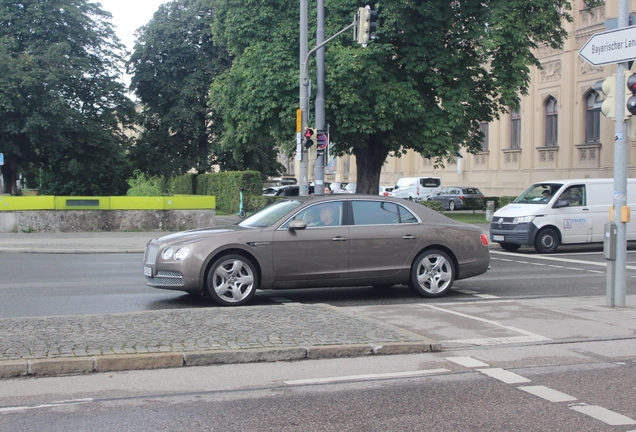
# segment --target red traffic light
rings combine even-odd
[[[308,139],[312,137],[313,133],[312,129],[307,129],[304,135],[306,139],[307,138]]]

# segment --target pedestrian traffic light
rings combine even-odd
[[[316,129],[309,128],[305,130],[304,136],[305,138],[304,147],[308,149],[311,147],[315,144],[317,140],[317,136]]]
[[[378,12],[373,10],[368,5],[365,7],[360,7],[358,13],[357,38],[357,42],[365,46],[368,44],[369,40],[375,39],[375,31],[377,27]]]
[[[602,104],[601,108],[601,112],[608,118],[615,119],[615,112],[616,102],[615,98],[616,90],[616,79],[615,75],[613,75],[605,79],[596,83],[595,88],[599,88],[603,93],[606,97]]]
[[[631,114],[626,114],[626,116],[631,115],[636,115],[636,74],[631,73],[629,70],[626,75],[628,75],[626,81],[627,89],[629,90],[626,96],[627,102],[626,100],[626,105],[627,111]]]

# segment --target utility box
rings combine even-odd
[[[494,208],[494,201],[487,201],[486,204],[486,221],[490,222],[493,220]]]
[[[603,254],[605,259],[615,261],[616,259],[617,230],[617,225],[613,222],[606,222],[604,225],[604,237]]]

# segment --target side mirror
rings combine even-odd
[[[307,224],[304,220],[300,219],[298,219],[290,222],[288,229],[288,230],[292,231],[299,230],[303,230],[307,228]]]
[[[560,208],[569,206],[570,204],[568,200],[558,200],[553,206],[553,208]]]

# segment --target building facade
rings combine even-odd
[[[541,47],[536,54],[543,68],[531,67],[531,82],[528,95],[522,98],[520,109],[502,114],[499,120],[489,123],[482,123],[481,128],[485,135],[482,151],[477,155],[468,154],[443,168],[434,168],[433,162],[412,151],[399,158],[389,158],[382,169],[380,185],[393,185],[401,177],[418,177],[422,176],[441,177],[443,186],[468,185],[478,187],[487,195],[517,195],[533,182],[551,179],[613,177],[614,155],[614,121],[603,116],[600,110],[600,103],[604,96],[593,88],[596,82],[616,73],[616,65],[593,66],[579,56],[579,51],[592,35],[606,30],[605,21],[618,16],[618,0],[606,0],[605,5],[594,9],[588,9],[583,0],[572,0],[573,23],[565,23],[569,36],[561,50],[554,50],[549,47]],[[326,181],[356,181],[356,164],[353,155],[337,159],[326,175]],[[628,178],[636,176],[636,136],[630,131],[628,169]],[[635,12],[634,2],[630,2],[630,11]],[[636,118],[629,123],[636,123]]]

